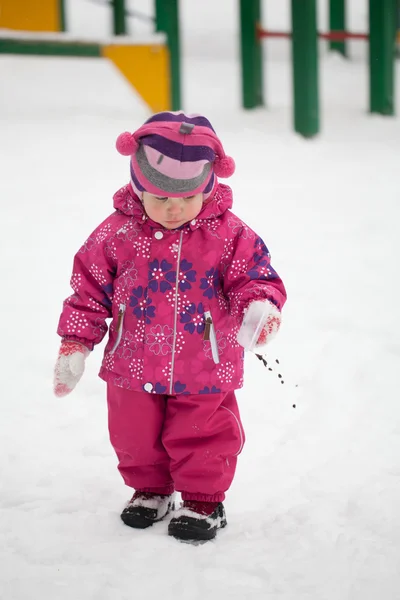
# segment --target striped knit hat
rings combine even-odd
[[[122,133],[117,139],[116,148],[123,155],[131,157],[130,169],[131,173],[131,185],[140,199],[143,191],[159,196],[184,197],[202,192],[205,200],[214,194],[217,183],[217,177],[230,177],[235,169],[234,160],[226,155],[219,139],[210,123],[205,117],[198,115],[186,115],[182,112],[162,112],[154,115],[141,127],[132,134],[128,132]]]

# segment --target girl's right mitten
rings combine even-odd
[[[62,341],[54,371],[54,392],[57,397],[62,397],[68,395],[75,387],[81,378],[83,374],[85,366],[85,359],[89,354],[89,350],[82,344],[78,342],[65,340]]]

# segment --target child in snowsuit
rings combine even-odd
[[[90,236],[75,256],[71,283],[74,293],[65,300],[58,328],[62,341],[55,370],[54,390],[57,397],[71,393],[83,373],[85,359],[107,332],[106,320],[111,319],[100,375],[107,383],[110,439],[119,460],[118,468],[126,484],[136,490],[121,515],[124,524],[137,528],[144,528],[164,518],[174,507],[174,491],[181,492],[183,503],[174,513],[168,529],[169,534],[179,539],[206,540],[215,537],[217,530],[226,525],[223,501],[234,476],[237,459],[245,440],[234,391],[243,385],[244,351],[236,339],[250,305],[262,302],[265,315],[258,343],[265,344],[279,330],[281,309],[286,299],[283,283],[270,264],[270,256],[263,240],[231,212],[232,194],[230,187],[219,183],[217,177],[230,177],[235,167],[233,159],[225,155],[221,142],[206,117],[166,112],[154,115],[134,133],[122,133],[117,140],[117,151],[130,158],[130,183],[114,194],[114,211]]]

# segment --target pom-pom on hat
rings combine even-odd
[[[222,144],[210,123],[205,117],[198,115],[187,115],[182,112],[162,112],[154,115],[141,127],[133,133],[126,132],[119,135],[116,142],[116,148],[122,155],[131,157],[131,184],[136,194],[141,197],[143,190],[158,196],[183,197],[203,192],[205,200],[212,196],[217,184],[217,177],[227,178],[233,174],[235,169],[234,160],[225,154]]]

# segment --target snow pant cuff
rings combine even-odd
[[[140,489],[136,489],[136,491],[138,491],[157,494],[162,495],[170,495],[174,493],[174,486],[172,485],[167,485],[169,486],[159,487],[141,487]]]
[[[225,498],[225,492],[218,492],[214,494],[208,495],[209,494],[198,493],[182,492],[181,495],[183,501],[187,500],[191,500],[205,502],[222,502]]]

